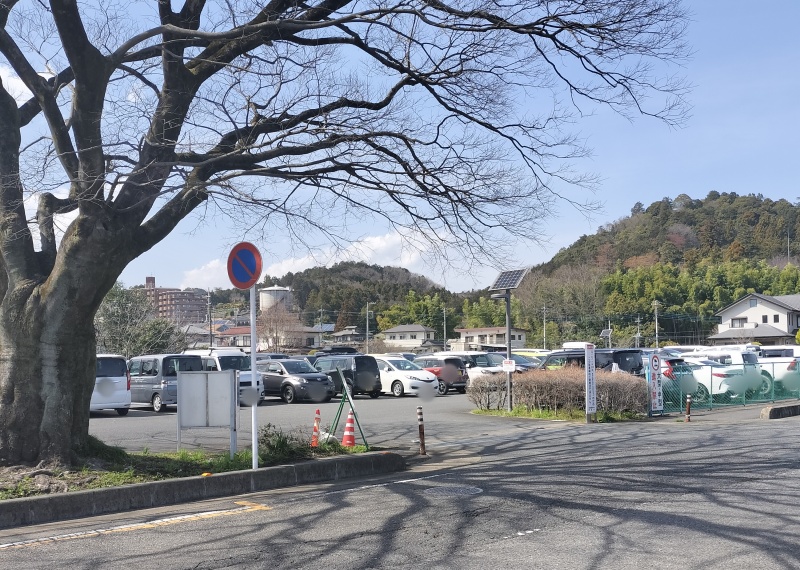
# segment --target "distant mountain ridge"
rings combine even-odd
[[[793,243],[800,235],[800,217],[796,206],[784,198],[776,201],[759,194],[741,195],[712,191],[703,199],[694,199],[683,193],[673,199],[665,198],[645,208],[639,201],[632,208],[630,214],[600,228],[596,234],[582,236],[573,244],[560,250],[550,261],[537,266],[538,271],[548,274],[562,266],[591,265],[612,272],[618,265],[629,268],[665,263],[680,265],[710,258],[721,261],[764,260],[771,264],[778,265],[787,263],[787,236],[790,257],[800,256],[800,241]]]

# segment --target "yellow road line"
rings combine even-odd
[[[10,543],[0,544],[0,550],[46,544],[61,541],[95,537],[115,533],[157,528],[164,526],[182,523],[209,519],[224,516],[229,516],[259,511],[272,510],[268,505],[246,501],[238,501],[233,504],[242,505],[238,508],[205,512],[166,518],[145,522],[100,529],[85,531]]]

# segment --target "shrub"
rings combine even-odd
[[[514,374],[512,380],[512,392],[514,408],[522,407],[529,411],[536,410],[563,411],[567,413],[585,409],[585,370],[575,368],[563,368],[565,369],[543,371],[537,370]],[[597,410],[601,413],[647,413],[648,391],[646,381],[642,378],[628,374],[596,371]],[[506,405],[506,377],[499,375],[473,380],[467,392],[471,402],[481,410],[503,409]]]

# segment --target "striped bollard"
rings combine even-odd
[[[420,455],[426,455],[425,443],[424,432],[423,411],[421,406],[417,406],[417,414],[419,430],[420,450]]]

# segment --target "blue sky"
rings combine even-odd
[[[682,128],[671,128],[655,120],[638,117],[632,122],[604,110],[582,120],[575,126],[593,150],[593,156],[579,163],[580,168],[596,173],[604,180],[596,195],[604,208],[588,219],[565,203],[559,204],[543,231],[550,239],[545,245],[520,244],[515,258],[497,261],[510,268],[547,262],[560,248],[568,246],[583,235],[595,233],[598,227],[626,216],[637,201],[647,206],[663,198],[685,193],[694,198],[704,198],[711,190],[741,194],[760,193],[769,198],[800,202],[800,185],[797,173],[800,125],[800,40],[795,28],[800,18],[800,0],[766,0],[760,3],[711,0],[685,3],[694,14],[687,38],[694,54],[682,71],[694,88],[690,94],[691,116]],[[225,267],[228,254],[236,242],[251,239],[246,235],[232,235],[224,219],[218,218],[199,224],[189,219],[168,238],[128,266],[119,279],[127,286],[143,284],[147,275],[156,276],[157,286],[231,288]],[[487,265],[465,275],[456,269],[446,272],[426,266],[422,254],[401,250],[399,237],[377,228],[367,244],[351,252],[351,258],[381,265],[396,265],[424,275],[456,292],[490,286],[498,269]],[[313,259],[275,237],[267,246],[258,241],[267,274],[279,276],[336,260],[318,255]]]

